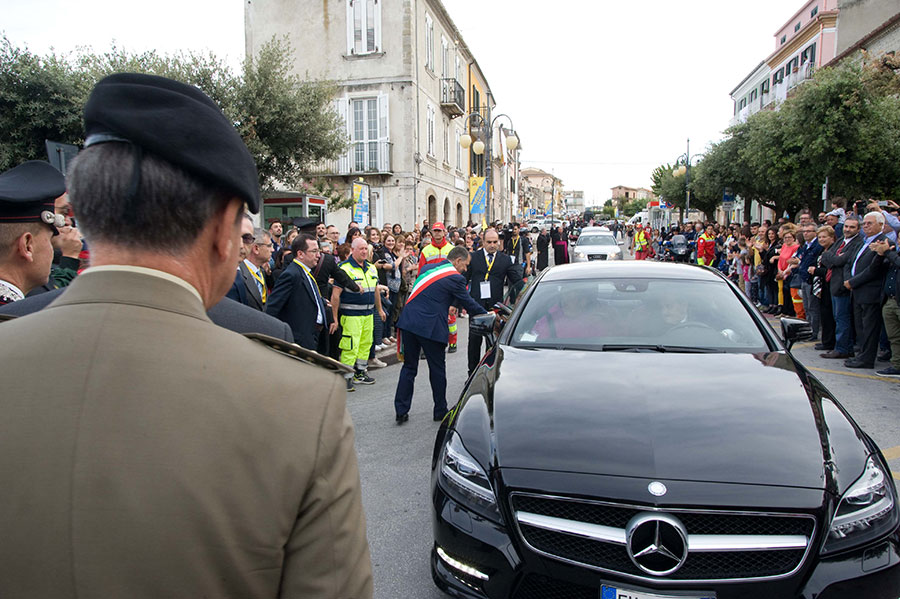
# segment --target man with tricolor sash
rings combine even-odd
[[[471,298],[467,290],[465,278],[460,274],[466,271],[470,258],[468,250],[460,245],[451,249],[446,258],[427,265],[415,281],[396,326],[398,330],[398,350],[403,362],[394,399],[397,424],[402,424],[407,421],[419,362],[419,352],[423,351],[428,364],[430,381],[433,395],[433,417],[435,421],[442,420],[447,411],[445,351],[449,336],[446,319],[449,308],[453,306],[465,308],[470,315],[485,314],[486,310]]]

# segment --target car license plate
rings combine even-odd
[[[607,585],[602,585],[600,599],[715,599],[715,595],[662,595],[636,591]]]

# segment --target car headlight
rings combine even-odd
[[[493,491],[488,477],[484,470],[478,463],[464,448],[458,434],[454,430],[444,447],[440,462],[440,480],[444,483],[444,487],[458,500],[471,509],[488,518],[497,522],[502,522],[495,495]]]
[[[834,514],[823,549],[823,553],[838,551],[871,541],[892,531],[897,525],[897,514],[894,490],[887,475],[874,456],[868,459],[864,473],[851,486],[843,495]]]
[[[574,254],[575,258],[579,258],[582,259],[586,258],[586,257],[585,253],[578,251],[577,250]]]

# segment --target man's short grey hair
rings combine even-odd
[[[126,248],[177,254],[189,247],[214,215],[234,196],[207,183],[162,159],[145,152],[141,160],[139,188],[132,201],[126,201],[134,170],[134,150],[129,143],[108,142],[87,148],[78,154],[68,171],[67,184],[70,201],[80,229],[89,241],[108,243]]]
[[[451,262],[458,259],[466,259],[469,255],[469,251],[463,246],[458,245],[453,247],[448,254],[447,259]]]
[[[881,212],[875,211],[873,212],[869,212],[865,217],[871,216],[875,219],[877,223],[883,227],[885,223],[885,217]]]
[[[268,231],[258,227],[255,227],[253,233],[254,239],[253,243],[261,244],[265,244],[265,240],[270,237]]]

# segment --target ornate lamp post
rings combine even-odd
[[[486,191],[486,209],[488,222],[492,221],[491,209],[492,167],[492,140],[494,124],[501,118],[505,118],[509,120],[511,134],[506,139],[506,146],[511,151],[515,150],[519,141],[516,135],[511,118],[504,114],[497,115],[491,120],[490,107],[490,102],[487,104],[487,118],[476,112],[469,113],[465,118],[465,123],[469,124],[470,119],[474,119],[478,127],[484,130],[484,141],[477,139],[473,141],[473,137],[467,132],[460,137],[460,145],[463,149],[467,149],[471,146],[473,152],[477,155],[483,155],[487,149],[485,172],[487,184]]]

